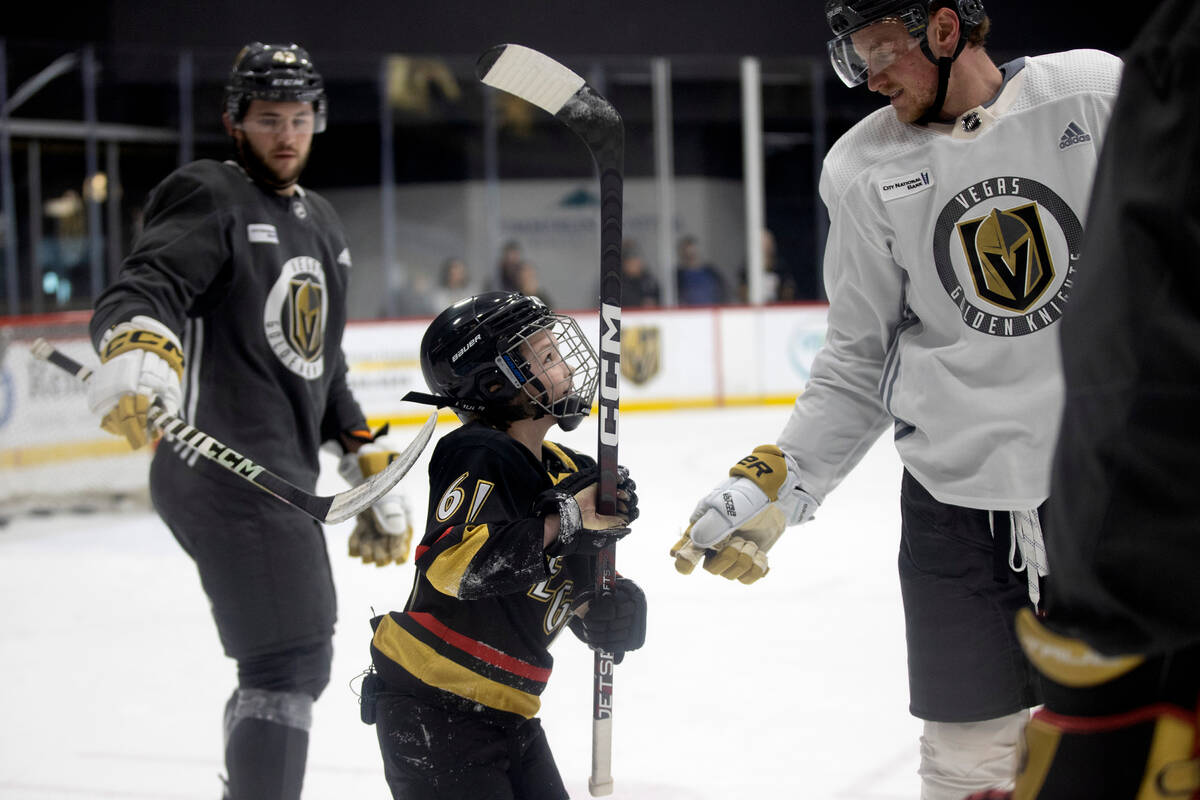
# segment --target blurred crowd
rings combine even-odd
[[[662,273],[649,263],[640,241],[627,237],[622,244],[622,306],[628,308],[675,306],[688,307],[749,303],[748,267],[742,263],[735,272],[725,270],[707,257],[697,236],[689,233],[681,236],[676,242],[676,262],[673,266],[674,304],[667,299],[661,284]],[[382,310],[383,315],[416,316],[434,315],[455,302],[483,291],[496,290],[513,291],[539,298],[552,308],[557,305],[547,291],[536,266],[527,256],[521,241],[510,239],[504,242],[490,271],[482,276],[473,274],[464,257],[454,255],[443,260],[434,276],[421,273],[409,276],[404,285],[393,292],[391,307]],[[779,258],[775,238],[770,230],[764,229],[761,235],[764,270],[764,298],[767,303],[791,302],[799,299],[795,279],[788,264]]]

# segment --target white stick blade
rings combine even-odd
[[[514,44],[508,44],[495,47],[484,53],[479,60],[478,69],[480,80],[485,84],[512,94],[543,109],[552,115],[556,114],[585,83],[584,79],[566,67],[547,56],[530,48]]]
[[[398,457],[392,460],[386,468],[352,489],[338,495],[330,507],[325,519],[326,524],[335,524],[351,518],[368,508],[390,491],[408,472],[417,460],[432,436],[437,420],[437,412],[433,411],[429,416],[418,433],[405,449]]]

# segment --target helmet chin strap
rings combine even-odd
[[[942,122],[942,110],[946,97],[952,65],[966,46],[967,41],[966,37],[960,36],[954,53],[950,56],[936,57],[930,49],[927,38],[922,38],[920,45],[922,51],[928,60],[935,64],[938,69],[938,86],[935,99],[916,123],[924,125],[934,122]]]
[[[474,415],[494,426],[504,427],[519,419],[528,418],[528,413],[521,405],[503,404],[486,404],[463,400],[448,396],[409,391],[401,398],[403,401],[434,406],[441,408],[447,407]]]

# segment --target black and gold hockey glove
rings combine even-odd
[[[551,514],[559,514],[560,528],[557,537],[546,550],[548,555],[595,554],[608,545],[622,538],[630,532],[628,525],[639,515],[636,485],[624,467],[618,467],[617,500],[617,515],[611,516],[598,514],[596,508],[599,474],[598,468],[591,467],[568,476],[551,489],[542,493],[534,502],[533,515],[543,518]]]
[[[612,592],[598,595],[595,589],[589,589],[576,596],[574,600],[575,611],[568,623],[573,633],[592,648],[612,653],[614,662],[620,664],[626,652],[638,649],[644,644],[646,633],[647,601],[644,593],[634,581],[618,576]]]
[[[1188,647],[1164,656],[1146,656],[1136,653],[1112,655],[1100,653],[1083,640],[1052,630],[1029,609],[1018,611],[1016,626],[1017,637],[1034,667],[1041,673],[1045,704],[1026,725],[1022,759],[1012,797],[1057,800],[1118,797],[1157,800],[1200,797],[1200,704],[1197,700],[1197,669],[1200,665],[1200,647]]]

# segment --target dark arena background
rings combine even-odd
[[[503,243],[516,240],[537,269],[542,291],[564,307],[591,307],[595,287],[565,275],[559,264],[573,252],[584,221],[563,217],[548,231],[543,198],[551,191],[555,208],[583,211],[594,199],[573,184],[589,177],[591,165],[583,148],[551,120],[484,92],[473,76],[473,60],[491,45],[512,41],[542,50],[572,67],[608,95],[626,122],[626,234],[664,285],[663,306],[674,302],[671,274],[680,238],[696,234],[701,258],[715,265],[728,282],[727,302],[823,299],[819,262],[825,223],[814,185],[821,158],[834,139],[880,101],[864,89],[848,90],[833,76],[823,52],[828,33],[819,0],[727,2],[423,2],[216,2],[172,4],[128,1],[33,6],[3,22],[7,189],[0,315],[84,309],[114,272],[137,230],[145,193],[179,162],[229,154],[219,120],[220,89],[233,55],[248,40],[299,42],[308,48],[329,85],[330,128],[317,142],[304,183],[330,194],[345,219],[359,266],[350,306],[354,319],[427,313],[417,296],[434,284],[445,260],[464,257],[474,283],[487,284]],[[1094,47],[1120,53],[1155,3],[1123,4],[1119,16],[1073,3],[992,0],[985,5],[994,19],[989,49],[996,60],[1069,48]],[[786,296],[748,286],[746,266],[754,246],[743,207],[750,192],[762,199],[761,225],[771,231]],[[747,130],[760,133],[761,177],[745,173]],[[539,195],[504,193],[505,214],[493,207],[498,188],[542,181]],[[757,95],[759,120],[746,127],[745,100]]]

